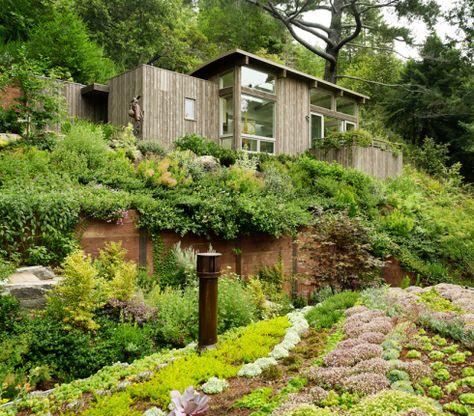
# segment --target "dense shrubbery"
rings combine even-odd
[[[0,155],[0,211],[2,220],[0,224],[0,255],[19,263],[58,263],[74,249],[74,231],[82,216],[119,222],[131,207],[141,212],[140,225],[155,234],[166,228],[180,233],[216,234],[228,239],[247,233],[262,232],[276,235],[295,234],[300,226],[310,224],[321,212],[330,215],[346,211],[334,217],[334,229],[342,228],[347,221],[358,223],[365,230],[358,244],[362,251],[355,253],[384,259],[388,254],[398,257],[404,266],[431,281],[472,279],[474,272],[474,202],[459,185],[459,181],[453,176],[437,180],[409,168],[402,177],[380,182],[356,171],[318,161],[306,155],[297,157],[247,156],[241,152],[225,150],[197,136],[188,136],[178,141],[176,151],[163,155],[161,151],[140,145],[146,156],[140,156],[128,132],[80,123],[69,126],[64,139],[59,138],[51,151],[37,149],[26,143],[3,149]],[[210,154],[221,161],[215,164],[194,155]]]

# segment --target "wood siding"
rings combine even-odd
[[[183,74],[145,65],[140,68],[142,72],[142,78],[141,85],[147,87],[140,89],[142,96],[141,103],[144,111],[143,134],[143,139],[149,141],[155,141],[166,148],[170,148],[176,139],[187,134],[195,133],[213,140],[218,140],[219,115],[218,111],[219,97],[218,84]],[[195,109],[195,120],[185,120],[184,107],[185,98],[190,98],[196,100]],[[116,100],[111,96],[112,101]]]
[[[310,112],[309,87],[307,82],[289,78],[278,78],[276,88],[277,97],[276,120],[276,153],[294,155],[305,152],[309,147],[309,127],[310,129],[309,116]]]
[[[108,116],[108,121],[115,126],[125,126],[132,121],[128,114],[130,103],[134,96],[142,96],[139,101],[143,110],[144,97],[143,88],[143,66],[142,66],[122,74],[113,78],[109,81]],[[144,121],[146,120],[148,115],[145,107]]]
[[[93,122],[107,122],[107,100],[89,97],[85,97],[81,95],[81,89],[86,86],[84,85],[76,83],[58,81],[62,86],[62,91],[65,98],[68,112],[72,119],[76,117],[89,120]]]
[[[348,148],[324,150],[320,149],[311,149],[311,153],[319,160],[330,162],[336,162],[347,168],[354,168],[382,180],[390,177],[399,176],[402,172],[403,162],[403,158],[402,154],[398,155],[394,155],[391,150],[384,150],[377,147],[365,147],[353,146]]]

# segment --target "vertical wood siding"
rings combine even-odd
[[[310,103],[309,96],[310,91],[307,82],[297,80],[289,78],[278,78],[277,83],[276,136],[276,153],[294,155],[305,152],[309,147],[309,120],[305,117],[309,116],[310,111],[309,107]]]
[[[141,82],[130,80],[130,84],[140,85],[142,96],[141,103],[145,113],[143,125],[143,139],[147,141],[154,141],[169,149],[176,139],[187,134],[195,133],[213,140],[218,140],[218,84],[186,75],[145,65],[140,68],[142,72]],[[185,98],[196,99],[195,114],[195,120],[185,120],[184,106]],[[115,102],[115,98],[112,94],[109,101]]]
[[[57,81],[64,96],[66,102],[68,113],[72,118],[80,118],[89,120],[95,122],[107,122],[107,103],[105,100],[101,101],[97,99],[89,97],[83,97],[81,94],[81,90],[85,85],[74,83],[61,81]]]
[[[113,78],[109,82],[108,116],[108,121],[115,126],[125,126],[132,121],[128,114],[130,102],[134,96],[141,95],[140,104],[143,110],[144,97],[143,88],[143,67],[139,67],[135,69],[122,74]],[[147,113],[145,108],[145,121],[147,117]]]
[[[312,154],[319,160],[330,162],[336,162],[348,168],[354,168],[382,180],[391,177],[398,176],[402,173],[403,159],[402,154],[396,156],[389,150],[385,150],[375,147],[365,147],[353,146],[348,148],[324,150],[320,149],[311,149]]]

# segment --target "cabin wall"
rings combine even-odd
[[[382,149],[374,146],[368,147],[353,146],[339,149],[331,149],[327,150],[321,149],[310,149],[316,159],[328,162],[336,162],[347,168],[353,168],[379,179],[383,180],[390,177],[395,177],[401,175],[403,166],[403,154],[396,155],[391,151],[387,149]]]
[[[309,121],[310,107],[310,90],[307,82],[289,78],[278,78],[276,87],[277,97],[276,122],[276,153],[281,154],[296,155],[304,152],[310,147],[309,132],[310,125]]]
[[[61,88],[66,102],[68,113],[71,118],[79,118],[88,120],[94,122],[107,122],[107,100],[97,97],[85,97],[81,95],[81,89],[86,85],[75,83],[58,81],[62,86]]]
[[[144,88],[141,102],[144,110],[143,139],[147,141],[155,141],[166,148],[171,148],[174,141],[187,134],[195,133],[213,140],[218,140],[218,113],[219,93],[217,84],[183,74],[146,65],[142,67]],[[195,112],[195,120],[185,120],[184,107],[185,98],[196,99]]]
[[[143,65],[133,70],[124,73],[111,79],[108,84],[109,86],[108,109],[108,121],[115,126],[125,126],[132,121],[128,114],[130,103],[134,96],[141,96],[140,103],[143,110],[143,100],[144,96],[143,85]],[[146,108],[144,118],[146,121],[147,115]]]

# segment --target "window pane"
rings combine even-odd
[[[274,152],[274,142],[272,142],[260,141],[260,152],[263,153],[268,153],[273,154]]]
[[[341,130],[341,124],[342,124],[341,120],[331,117],[324,117],[324,136],[326,137],[331,133],[336,132],[340,132]]]
[[[271,138],[274,138],[274,102],[258,98],[245,95],[242,95],[241,102],[241,131],[245,134],[254,135]]]
[[[311,104],[329,109],[333,108],[332,107],[332,94],[323,90],[317,89],[311,89],[310,98]]]
[[[231,137],[227,138],[222,138],[221,141],[221,146],[226,149],[232,149],[233,139],[234,138]]]
[[[355,130],[356,126],[354,123],[346,121],[345,124],[345,129],[346,131]]]
[[[242,149],[244,150],[257,152],[258,150],[258,149],[257,145],[258,141],[254,139],[250,139],[248,138],[242,137]]]
[[[311,114],[311,138],[312,140],[317,139],[321,139],[323,136],[323,118],[321,115]]]
[[[227,97],[220,97],[219,101],[220,105],[220,110],[219,114],[220,120],[220,136],[230,135],[234,134],[233,133],[233,122],[234,124],[233,115],[233,99],[232,95]]]
[[[226,73],[221,75],[219,79],[219,88],[222,89],[229,87],[233,87],[234,77],[234,72],[232,71],[230,71]]]
[[[194,99],[186,98],[185,101],[185,119],[191,120],[195,120],[195,101]]]
[[[337,111],[345,114],[352,115],[356,115],[356,105],[355,101],[352,100],[347,98],[341,97],[336,99],[336,105]]]
[[[247,67],[242,67],[241,80],[241,86],[259,90],[273,93],[275,90],[275,78],[273,75],[266,73]]]

